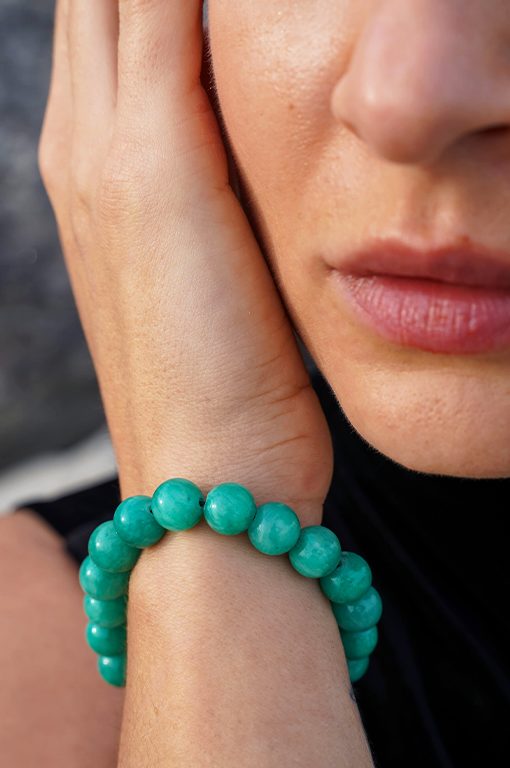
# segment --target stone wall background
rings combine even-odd
[[[53,215],[41,183],[37,167],[37,145],[47,95],[50,71],[54,0],[0,0],[0,470],[42,452],[59,450],[71,446],[96,431],[105,422],[92,366],[77,316],[58,241]]]

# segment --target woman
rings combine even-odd
[[[35,503],[2,522],[2,615],[11,617],[2,631],[1,725],[5,764],[21,766],[244,766],[465,766],[501,758],[508,743],[509,676],[506,664],[508,584],[502,527],[510,474],[510,244],[508,235],[510,118],[509,18],[505,3],[406,0],[289,2],[212,0],[209,9],[209,46],[203,51],[199,0],[58,0],[52,85],[39,153],[42,173],[55,213],[78,308],[95,364],[119,468],[120,493],[114,483],[48,505]],[[343,546],[367,556],[384,603],[379,645],[365,677],[351,690],[336,623],[315,582],[296,576],[284,558],[261,557],[243,537],[220,537],[201,524],[143,552],[130,581],[128,681],[126,691],[109,689],[97,676],[93,654],[85,647],[77,567],[92,527],[111,516],[120,497],[148,493],[169,477],[188,477],[205,490],[224,480],[244,483],[258,501],[281,500],[294,507],[303,526],[323,523],[337,532]]]

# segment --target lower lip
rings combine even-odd
[[[438,353],[463,354],[483,353],[510,346],[510,289],[502,289],[465,286],[424,279],[383,275],[356,276],[343,274],[333,269],[332,277],[353,308],[357,316],[381,336],[396,343]]]

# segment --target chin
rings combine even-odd
[[[374,448],[395,462],[410,470],[426,474],[478,479],[492,479],[510,477],[510,456],[506,445],[495,446],[491,436],[478,436],[478,440],[472,435],[467,438],[468,443],[456,437],[443,436],[441,449],[424,452],[424,445],[410,439],[407,435],[395,432],[390,439],[383,432],[372,429],[365,430],[363,425],[357,425],[351,421],[354,427],[365,440]],[[431,434],[429,440],[441,439],[436,435]]]
[[[411,470],[429,474],[470,478],[489,479],[510,477],[510,388],[508,376],[490,375],[486,370],[483,376],[442,369],[428,370],[423,367],[417,370],[395,371],[374,368],[359,376],[351,369],[347,374],[343,365],[341,371],[324,372],[347,418],[362,437],[377,450],[399,464]]]

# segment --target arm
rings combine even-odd
[[[304,525],[319,523],[332,472],[331,442],[326,423],[300,356],[286,314],[247,220],[228,183],[227,161],[216,120],[199,78],[202,49],[200,2],[176,0],[69,0],[68,54],[57,58],[41,144],[41,169],[58,221],[70,277],[98,377],[117,458],[123,495],[152,492],[158,483],[172,476],[189,477],[205,491],[225,479],[246,484],[258,503],[275,499],[292,505]],[[129,666],[119,768],[173,765],[177,767],[222,766],[279,765],[370,765],[368,750],[353,700],[336,623],[318,585],[293,573],[288,563],[251,552],[244,537],[226,540],[202,527],[167,539],[142,555],[133,573],[128,621]]]
[[[368,768],[373,766],[356,705],[350,695],[350,686],[338,631],[329,604],[316,583],[298,575],[285,557],[270,558],[254,551],[245,535],[226,540],[202,523],[190,531],[165,537],[159,546],[145,552],[134,570],[130,587],[128,677],[120,751],[119,768],[147,768],[162,765],[183,768],[278,768],[296,766],[319,768]]]

